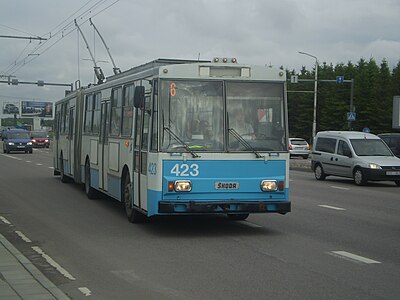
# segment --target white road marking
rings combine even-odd
[[[21,237],[22,240],[28,243],[29,243],[33,242],[25,235],[20,231],[15,231],[16,234]]]
[[[24,161],[27,163],[31,163],[31,161]]]
[[[249,227],[258,228],[262,228],[264,227],[257,224],[246,221],[240,221],[238,222]]]
[[[54,167],[47,167],[50,169],[54,169]]]
[[[347,210],[346,209],[338,207],[331,206],[327,205],[317,205],[324,208],[326,208],[336,210],[343,211]]]
[[[11,221],[10,223],[5,217],[1,216],[0,215],[0,220],[4,223],[8,225],[11,225]]]
[[[380,264],[381,262],[364,257],[354,254],[344,251],[330,251],[335,255],[341,257],[343,257],[360,262],[368,264]]]
[[[62,267],[55,261],[49,256],[40,248],[36,246],[32,247],[31,248],[39,254],[52,266],[58,271],[65,277],[71,280],[76,280],[76,278],[72,276],[69,272]]]
[[[329,186],[332,188],[343,190],[349,190],[351,189],[343,187],[335,186]]]
[[[44,164],[38,163],[35,164],[38,166],[40,166]]]
[[[22,161],[21,160],[23,159],[19,158],[9,155],[3,154],[3,156],[13,159]]]
[[[77,289],[81,292],[82,292],[84,296],[91,296],[91,291],[86,287],[81,287]]]

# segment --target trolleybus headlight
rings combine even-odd
[[[190,192],[192,188],[192,184],[190,180],[176,180],[174,183],[174,190],[177,192]]]
[[[262,191],[277,191],[278,189],[278,184],[276,180],[264,180],[262,181],[260,186]]]

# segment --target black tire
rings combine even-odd
[[[33,153],[33,149],[30,149],[29,152],[31,155]]]
[[[367,184],[367,178],[366,180],[365,175],[362,170],[363,169],[358,168],[354,170],[353,174],[353,178],[356,185],[363,186]]]
[[[400,186],[400,180],[395,180],[395,184],[398,186]]]
[[[314,174],[316,179],[319,180],[325,180],[326,176],[325,171],[324,173],[323,167],[319,164],[317,164],[314,169]]]
[[[125,173],[125,175],[123,179],[122,191],[123,200],[126,214],[129,221],[129,222],[134,223],[141,223],[143,222],[148,218],[132,206],[132,185],[131,185],[129,173]]]
[[[64,171],[63,156],[60,157],[60,162],[59,166],[60,170],[60,178],[62,183],[66,183],[70,182],[70,179],[66,176]]]
[[[250,213],[245,213],[241,214],[227,214],[228,219],[236,221],[244,220],[248,218],[249,214]]]
[[[304,159],[308,159],[309,156],[307,155],[303,155],[303,156]]]
[[[3,153],[6,153],[6,149],[4,147],[3,149]]]
[[[90,162],[88,159],[85,164],[85,181],[84,185],[85,191],[86,194],[89,199],[97,199],[98,197],[98,191],[90,186],[91,179],[90,166]]]

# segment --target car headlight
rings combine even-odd
[[[190,180],[175,180],[177,181],[172,181],[168,183],[168,191],[172,191],[174,190],[177,192],[190,192],[192,189],[192,184]]]
[[[34,140],[33,138],[32,142],[36,142],[35,138]]]
[[[278,189],[278,184],[276,180],[265,180],[261,181],[260,187],[262,191],[277,191]]]
[[[11,145],[16,145],[12,142],[8,142],[8,145],[13,146]]]
[[[381,166],[380,166],[377,164],[371,163],[368,165],[370,169],[382,169]]]
[[[32,142],[28,142],[27,145],[32,145]]]

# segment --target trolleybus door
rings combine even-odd
[[[68,173],[74,175],[73,173],[74,169],[74,120],[75,106],[71,106],[69,110],[69,119],[68,138]]]
[[[136,109],[135,128],[135,149],[134,153],[135,157],[134,179],[134,204],[142,209],[147,210],[147,169],[148,147],[149,124],[150,120],[149,115],[146,110],[140,109]],[[149,97],[146,97],[146,106],[149,99]]]
[[[108,162],[109,153],[108,140],[109,127],[110,113],[110,101],[105,102],[101,103],[101,125],[99,145],[100,148],[98,154],[99,152],[99,188],[106,191],[108,190],[107,178]]]

